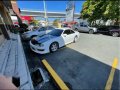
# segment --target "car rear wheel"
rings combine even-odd
[[[117,32],[113,32],[112,35],[114,37],[118,37],[119,35],[119,33]]]
[[[77,30],[79,29],[75,28],[76,31],[79,31]]]
[[[89,30],[89,34],[93,34],[95,32],[92,30],[93,29]]]
[[[59,46],[57,42],[55,42],[51,44],[50,47],[50,52],[54,52],[58,50]]]
[[[72,42],[76,43],[78,39],[78,36],[75,36],[74,41]]]

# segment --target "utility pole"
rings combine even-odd
[[[44,7],[44,11],[45,15],[44,17],[46,22],[45,24],[46,26],[48,22],[47,17],[47,13],[45,0],[43,0]]]

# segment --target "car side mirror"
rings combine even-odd
[[[68,34],[63,34],[64,37],[68,36],[66,35]]]

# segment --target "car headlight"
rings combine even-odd
[[[42,43],[40,43],[39,46],[42,47],[45,45]]]

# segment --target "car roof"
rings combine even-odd
[[[57,28],[55,29],[60,29],[64,30],[71,29],[67,27],[63,27],[65,28]]]

